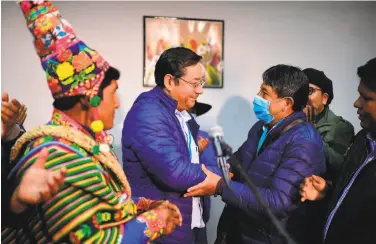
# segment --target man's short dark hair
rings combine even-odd
[[[277,94],[279,98],[292,97],[294,100],[293,111],[299,111],[303,110],[307,103],[309,94],[309,82],[308,78],[301,69],[293,66],[279,64],[270,68],[264,72],[262,77],[265,85],[269,85],[274,89]]]
[[[369,60],[365,65],[358,67],[357,71],[357,75],[358,75],[360,79],[364,84],[367,88],[375,92],[376,92],[376,58],[372,58],[374,59]]]
[[[68,110],[74,107],[84,96],[85,95],[77,95],[79,96],[66,97],[62,97],[64,98],[57,99],[53,102],[53,106],[57,109],[64,111]],[[111,66],[110,66],[108,70],[105,73],[104,79],[103,80],[98,90],[98,96],[102,98],[103,98],[103,91],[106,87],[110,85],[112,80],[118,80],[120,77],[120,71],[115,68]]]
[[[164,51],[159,58],[156,64],[154,73],[156,85],[164,89],[164,78],[166,74],[170,74],[175,77],[178,78],[182,77],[184,74],[184,68],[195,65],[200,62],[202,57],[197,54],[191,50],[183,47],[174,47],[176,48],[171,48]],[[178,84],[178,80],[179,79],[175,79],[175,83]]]

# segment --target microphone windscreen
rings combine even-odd
[[[217,126],[212,127],[209,131],[208,133],[211,138],[220,137],[224,137],[224,132],[222,128],[222,127],[219,126],[219,125],[215,125]]]

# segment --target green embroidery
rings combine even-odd
[[[70,77],[68,78],[63,81],[60,82],[64,85],[68,85],[72,83],[75,84],[73,82],[75,81],[73,77]]]
[[[73,148],[78,151],[85,156],[86,156],[89,154],[85,151],[87,150],[85,150],[78,145],[74,143],[73,142],[70,146]]]
[[[70,235],[71,241],[73,238],[74,242],[81,242],[81,240],[86,239],[88,239],[91,235],[92,237],[92,230],[90,226],[86,224],[84,224],[80,226],[77,231],[71,232]]]
[[[24,155],[28,154],[30,152],[31,148],[29,147],[27,147],[24,153]]]

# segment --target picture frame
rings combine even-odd
[[[223,88],[224,84],[224,20],[190,18],[174,17],[149,16],[143,16],[143,87],[152,87],[156,86],[154,76],[155,65],[159,57],[166,49],[174,47],[182,46],[192,50],[202,57],[201,63],[205,66],[205,78],[206,82],[204,88]]]

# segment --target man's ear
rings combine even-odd
[[[291,106],[292,109],[294,104],[294,99],[292,97],[288,97],[286,100],[286,102],[287,106]]]
[[[167,91],[170,92],[171,92],[174,86],[176,86],[175,80],[173,76],[170,74],[166,74],[164,77],[164,85]]]
[[[328,105],[327,104],[329,97],[329,95],[327,93],[323,93],[323,97],[322,95],[323,99],[322,101],[324,105]]]

